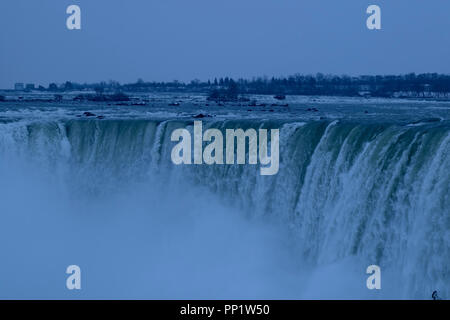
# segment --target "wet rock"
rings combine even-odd
[[[418,120],[411,123],[412,124],[429,123],[433,123],[442,121],[442,119],[440,118],[426,118],[424,119]]]
[[[123,93],[119,92],[107,97],[107,100],[111,101],[118,102],[130,101],[130,97]]]
[[[210,118],[211,116],[209,115],[200,114],[196,115],[192,118],[199,119],[206,118]]]
[[[439,296],[437,291],[435,291],[437,290],[433,291],[432,295],[432,299],[435,300],[442,300]]]

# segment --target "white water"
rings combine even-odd
[[[271,177],[260,176],[255,166],[200,166],[174,167],[170,160],[170,132],[186,123],[140,120],[100,121],[67,120],[25,121],[0,123],[0,246],[1,252],[0,297],[5,298],[378,298],[429,298],[434,289],[447,298],[449,294],[449,233],[450,137],[448,128],[330,122],[292,123],[281,124],[281,160],[279,175]],[[75,263],[82,268],[83,289],[79,292],[65,290],[65,267]],[[365,269],[373,263],[382,267],[382,291],[376,292],[367,290]],[[276,126],[280,124],[267,121],[220,121],[207,124],[217,128]]]

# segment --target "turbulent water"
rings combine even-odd
[[[249,111],[240,107],[164,107],[121,107],[69,105],[0,105],[0,298],[298,298],[406,298],[429,299],[434,290],[447,299],[450,295],[450,105],[443,103],[376,103],[313,101],[318,113],[306,111],[309,101],[288,108],[265,108]],[[193,115],[199,112],[208,113],[214,117],[203,119],[203,126],[224,130],[228,128],[280,128],[280,170],[276,176],[261,176],[257,166],[245,165],[173,165],[170,156],[174,143],[169,139],[173,129],[193,127]],[[82,272],[82,291],[75,292],[65,289],[66,267],[72,264],[80,265]],[[370,291],[366,286],[366,267],[376,264],[382,268],[382,289]],[[104,120],[76,117],[87,109],[107,116]]]

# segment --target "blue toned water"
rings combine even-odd
[[[255,107],[232,105],[222,106],[206,105],[201,97],[154,97],[147,106],[112,106],[97,104],[4,102],[0,107],[0,298],[207,298],[267,298],[271,299],[360,298],[364,299],[397,298],[429,299],[434,289],[447,299],[450,295],[450,103],[403,101],[310,98],[288,98],[289,107],[267,105]],[[230,165],[173,166],[170,156],[174,143],[169,138],[174,128],[192,128],[194,116],[201,113],[212,117],[202,119],[205,128],[280,128],[280,170],[276,176],[261,176],[257,167]],[[76,293],[65,288],[66,266],[78,264],[82,271],[82,290]],[[382,269],[382,290],[373,292],[366,288],[366,267],[375,264]],[[77,117],[86,111],[104,115],[105,119]],[[179,99],[182,106],[172,107],[167,103]]]

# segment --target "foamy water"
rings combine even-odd
[[[310,100],[285,107],[200,106],[170,107],[161,103],[145,107],[120,107],[100,105],[2,104],[0,110],[0,247],[1,255],[0,298],[228,298],[295,299],[338,298],[408,298],[429,299],[435,289],[444,297],[449,297],[450,227],[450,106],[444,103],[403,103],[338,101],[314,101],[319,112],[307,112]],[[280,128],[280,170],[276,176],[261,176],[257,167],[230,165],[174,166],[170,159],[172,130],[192,126],[193,116],[200,113],[212,115],[204,120],[204,128]],[[65,268],[72,264],[80,265],[82,272],[82,291],[72,292],[65,288]],[[382,291],[371,291],[366,288],[366,267],[374,263],[382,268]],[[79,117],[85,110],[107,116],[104,120]]]

